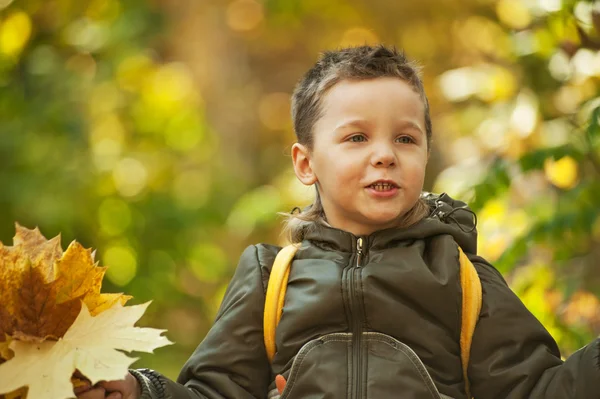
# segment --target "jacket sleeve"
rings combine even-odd
[[[595,341],[575,353],[563,362],[556,343],[548,332],[509,288],[499,272],[480,257],[470,256],[480,277],[483,291],[483,301],[479,320],[473,338],[468,372],[472,393],[475,398],[506,399],[547,399],[554,398],[595,399],[600,398],[600,340]]]
[[[227,289],[215,321],[211,329],[183,367],[176,382],[161,376],[155,385],[160,385],[160,395],[148,394],[142,398],[154,399],[157,395],[161,399],[241,399],[266,398],[271,372],[264,345],[263,330],[263,316],[265,296],[261,270],[256,246],[250,246],[243,253],[235,273]]]

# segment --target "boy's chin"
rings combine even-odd
[[[381,226],[381,228],[385,228],[392,227],[400,222],[401,217],[403,213],[396,211],[390,212],[371,212],[365,214],[365,218],[374,226]]]

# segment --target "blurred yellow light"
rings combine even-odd
[[[538,4],[540,8],[547,12],[555,12],[560,10],[562,6],[562,0],[538,0]]]
[[[508,223],[507,230],[509,230],[512,237],[517,237],[521,235],[526,231],[530,224],[530,219],[527,213],[522,209],[514,209],[507,220]]]
[[[90,139],[92,143],[94,143],[102,140],[108,138],[112,139],[121,144],[124,142],[126,130],[118,116],[113,113],[103,115],[102,119],[98,119],[93,126],[90,133]]]
[[[120,194],[126,197],[131,197],[137,195],[146,187],[148,176],[147,170],[141,162],[132,158],[125,158],[120,161],[113,170],[113,178],[117,189]]]
[[[262,97],[258,106],[258,112],[261,123],[268,128],[274,130],[285,129],[290,123],[290,95],[287,93],[271,93]]]
[[[264,13],[262,5],[258,2],[253,0],[237,0],[232,2],[227,9],[227,23],[230,28],[235,31],[249,31],[254,29],[264,20]]]
[[[0,26],[0,51],[10,56],[18,56],[30,38],[32,27],[30,18],[25,12],[17,11],[7,17]]]
[[[592,13],[595,7],[596,7],[594,3],[595,2],[578,1],[575,6],[573,10],[574,15],[579,22],[583,25],[581,26],[586,26],[592,25],[593,21],[592,20]]]
[[[545,299],[546,290],[544,286],[539,284],[532,284],[521,296],[522,300],[527,307],[537,318],[545,320],[549,319],[550,314],[552,310],[549,303]]]
[[[455,23],[455,30],[454,35],[459,39],[464,52],[477,54],[481,53],[493,55],[502,58],[513,55],[514,50],[503,28],[497,23],[488,18],[481,16],[472,16]]]
[[[117,69],[117,82],[121,88],[132,91],[135,90],[139,90],[143,83],[151,73],[154,66],[151,59],[143,55],[136,55],[125,59],[124,61],[120,63]]]
[[[587,77],[597,75],[600,70],[600,60],[597,56],[596,52],[592,52],[591,50],[587,49],[579,49],[572,59],[572,64],[574,67],[577,74],[581,75],[581,77]]]
[[[558,51],[551,56],[548,66],[549,71],[553,78],[562,81],[567,81],[571,77],[574,68],[568,56],[562,51]]]
[[[507,99],[512,97],[517,88],[516,80],[514,76],[511,72],[504,68],[493,66],[495,67],[486,67],[482,69],[480,76],[481,76],[477,94],[482,99],[489,102]]]
[[[143,85],[142,93],[145,103],[149,105],[152,110],[167,114],[173,112],[183,101],[190,102],[194,94],[194,82],[187,68],[183,64],[175,63],[161,66],[147,82],[147,85]]]
[[[131,225],[131,212],[127,203],[120,199],[116,198],[106,198],[101,204],[98,210],[98,219],[101,231],[106,234],[112,236],[116,236],[121,234]]]
[[[574,45],[578,45],[580,42],[580,37],[578,31],[578,25],[575,18],[567,18],[558,15],[553,18],[547,18],[546,21],[548,28],[550,32],[555,38],[556,42],[568,42]],[[585,3],[580,1],[578,5]]]
[[[508,210],[506,204],[503,200],[498,199],[494,199],[487,202],[486,204],[480,212],[480,217],[484,223],[494,223],[498,224],[502,223],[505,219]]]
[[[200,142],[204,135],[204,131],[198,125],[197,127],[180,130],[170,129],[165,130],[165,136],[166,144],[170,147],[174,149],[185,151],[191,150]]]
[[[569,114],[575,112],[583,99],[583,94],[579,86],[569,85],[564,85],[559,88],[554,94],[552,100],[553,104],[556,108],[556,109],[564,114]]]
[[[482,146],[488,149],[494,150],[498,150],[505,147],[507,144],[507,121],[503,118],[491,118],[483,121],[476,129],[476,134]]]
[[[375,44],[379,42],[377,35],[370,30],[366,28],[360,27],[355,27],[345,31],[339,45],[342,47],[346,47],[359,46],[367,44]]]
[[[478,251],[487,259],[492,262],[496,260],[500,257],[507,247],[508,241],[506,235],[497,234],[495,235],[488,235],[485,240],[480,240],[478,243]]]
[[[524,91],[517,96],[516,104],[511,117],[511,127],[519,132],[523,138],[528,136],[532,133],[538,122],[538,110],[537,97],[529,92]]]
[[[478,163],[475,158],[472,157],[464,162],[449,167],[439,173],[433,187],[433,191],[438,192],[446,192],[452,196],[460,196],[466,191],[471,189],[473,185],[473,182],[479,181],[485,171],[481,164]]]
[[[571,156],[566,156],[556,161],[552,159],[547,159],[544,165],[544,169],[547,179],[556,186],[563,189],[569,189],[574,187],[578,181],[578,164]]]
[[[516,160],[523,156],[528,149],[526,141],[522,138],[522,133],[510,127],[506,134],[506,145],[503,149],[503,153],[505,157],[510,160]]]
[[[450,101],[461,101],[466,99],[476,93],[478,85],[477,79],[478,77],[474,68],[467,67],[447,71],[439,76],[438,83],[443,95]]]
[[[532,22],[532,17],[529,11],[522,1],[518,0],[499,0],[496,6],[496,10],[498,17],[502,23],[512,28],[518,29],[522,29],[528,26]]]
[[[473,136],[467,136],[465,137],[461,137],[452,142],[449,148],[449,153],[452,159],[454,164],[469,162],[477,162],[481,157],[480,145],[477,141]]]
[[[550,32],[546,27],[540,27],[534,30],[534,44],[536,52],[540,55],[545,59],[551,56],[556,50],[556,40]]]
[[[116,285],[121,286],[125,286],[135,277],[137,270],[137,256],[133,249],[127,246],[116,245],[108,248],[104,253],[102,263],[108,266],[106,273],[107,278]]]
[[[121,143],[111,138],[105,138],[93,143],[92,150],[94,164],[99,171],[106,171],[112,169],[118,161],[122,151],[122,147]]]
[[[75,47],[81,52],[95,52],[103,47],[109,39],[109,27],[107,23],[102,21],[98,22],[85,18],[79,18],[70,23],[63,32],[63,39],[69,44]]]
[[[109,170],[113,168],[118,160],[122,151],[125,134],[125,129],[118,117],[114,114],[106,114],[102,119],[98,119],[93,126],[90,133],[90,142],[91,148],[94,158],[94,163],[99,170]]]

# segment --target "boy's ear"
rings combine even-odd
[[[292,147],[291,152],[294,170],[297,177],[303,184],[308,186],[312,185],[317,182],[317,178],[312,167],[312,162],[310,158],[310,153],[307,147],[299,143],[295,143]]]

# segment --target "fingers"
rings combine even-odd
[[[108,399],[121,399],[123,398],[121,393],[119,392],[112,392],[105,398]]]
[[[74,391],[75,395],[78,395],[83,393],[91,389],[91,383],[90,385],[89,381],[84,381],[74,388]]]
[[[109,381],[102,381],[97,384],[104,388],[107,393],[116,394],[120,394],[120,396],[114,398],[124,398],[139,397],[141,394],[141,389],[138,388],[138,383],[135,377],[128,373],[123,380]],[[106,397],[113,399],[113,396]]]
[[[118,380],[114,381],[102,381],[97,384],[101,386],[108,392],[111,392],[115,391],[124,392],[126,391],[128,386],[127,383],[130,381],[126,380]]]
[[[78,394],[77,397],[79,399],[105,399],[105,389],[100,387],[99,387],[87,391],[81,394]]]
[[[275,379],[277,389],[280,395],[281,394],[282,394],[284,389],[285,389],[286,382],[285,378],[281,375],[277,375]]]

